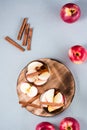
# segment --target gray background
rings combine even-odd
[[[60,1],[58,0],[0,0],[0,130],[35,130],[35,128],[36,124],[42,121],[48,121],[52,123],[57,127],[59,123],[64,117],[69,116],[75,117],[79,121],[81,126],[81,130],[85,130],[87,127],[87,118],[86,114],[87,110],[87,78],[86,80],[87,74],[87,62],[84,63],[80,65],[73,64],[69,59],[68,56],[68,49],[72,46],[78,44],[82,45],[87,48],[87,1],[85,0],[65,0]],[[62,113],[54,117],[47,118],[43,117],[39,117],[32,114],[25,109],[22,109],[20,105],[18,103],[18,97],[16,91],[16,86],[17,78],[20,72],[24,67],[27,63],[35,59],[39,59],[40,58],[54,58],[63,62],[71,71],[74,76],[76,85],[76,91],[74,99],[69,108]],[[4,37],[8,35],[9,36],[15,40],[17,36],[22,20],[24,17],[28,17],[30,21],[28,21],[33,29],[34,29],[33,34],[32,42],[31,51],[28,51],[22,52],[12,46],[4,40]],[[82,14],[80,18],[76,23],[70,24],[64,23],[61,19],[59,13],[61,6],[68,2],[73,2],[79,5],[81,9]],[[18,41],[20,44],[22,43]]]

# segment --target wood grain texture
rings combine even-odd
[[[39,59],[39,61],[41,61],[45,63],[49,68],[50,73],[51,75],[46,84],[45,84],[41,86],[37,86],[38,90],[38,95],[36,97],[32,98],[30,98],[26,95],[21,92],[20,88],[20,84],[23,82],[29,82],[26,79],[26,78],[25,74],[27,70],[27,66],[25,66],[25,67],[21,72],[18,78],[17,85],[17,92],[19,99],[20,104],[22,105],[24,104],[25,106],[24,107],[30,112],[36,115],[40,116],[44,116],[48,117],[56,115],[62,112],[66,109],[68,108],[71,103],[75,93],[75,82],[72,74],[68,68],[62,63],[58,61],[51,59]],[[65,103],[64,107],[61,107],[63,108],[57,110],[54,112],[50,113],[46,111],[46,110],[41,107],[39,107],[40,105],[40,101],[39,99],[41,94],[45,92],[47,90],[52,89],[50,88],[55,88],[56,91],[60,91],[65,97]]]

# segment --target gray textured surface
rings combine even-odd
[[[85,0],[72,0],[72,2],[74,2],[78,4],[81,8],[82,15],[78,22],[71,24],[64,23],[60,18],[59,13],[59,11],[62,5],[68,2],[70,2],[70,0],[62,0],[62,2],[57,0],[6,0],[0,0],[0,129],[3,130],[35,130],[35,128],[36,124],[42,121],[49,121],[57,126],[58,126],[59,123],[61,119],[67,116],[71,116],[76,118],[79,120],[81,127],[82,130],[85,130],[87,126],[87,118],[86,114],[87,108],[87,79],[86,81],[87,73],[87,62],[84,63],[80,65],[76,65],[72,63],[71,62],[68,57],[68,49],[73,45],[80,44],[86,47],[87,49],[87,27],[86,29],[87,21],[87,1]],[[74,76],[76,84],[76,91],[74,99],[72,103],[68,109],[62,113],[54,117],[46,118],[36,116],[30,113],[26,110],[21,108],[21,107],[18,103],[18,99],[16,91],[16,86],[17,78],[21,70],[22,69],[23,69],[26,64],[32,60],[42,58],[54,58],[63,62],[70,69]],[[4,39],[4,37],[8,35],[9,36],[15,40],[16,40],[17,35],[21,22],[24,17],[28,17],[30,25],[34,28],[33,34],[31,51],[29,51],[21,52],[14,47],[7,43]]]

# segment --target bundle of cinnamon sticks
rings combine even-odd
[[[24,18],[22,24],[18,33],[17,40],[21,40],[23,36],[22,45],[19,45],[18,43],[8,36],[5,37],[5,40],[9,42],[11,44],[17,48],[22,51],[25,51],[25,48],[22,46],[27,46],[27,50],[30,50],[31,48],[31,43],[33,31],[33,28],[31,28],[29,23],[28,22],[28,18]]]

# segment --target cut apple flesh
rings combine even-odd
[[[44,72],[37,77],[41,80],[47,80],[49,78],[50,74],[48,71],[46,72]]]
[[[27,68],[29,68],[27,70],[26,77],[28,81],[35,84],[36,85],[41,85],[45,84],[50,76],[50,74],[47,67],[42,63],[38,61],[33,61],[35,62],[32,62],[29,64]]]
[[[51,112],[64,106],[64,99],[63,95],[59,92],[58,91],[57,95],[54,96],[53,103],[58,103],[58,105],[57,106],[53,106],[49,105],[48,107],[48,111]]]
[[[38,79],[34,81],[34,84],[40,86],[38,85],[42,85],[46,83],[48,81],[46,80],[42,80]]]
[[[65,8],[65,10],[66,16],[70,16],[75,14],[77,11],[75,8]]]
[[[27,94],[30,88],[31,88],[30,84],[26,83],[22,83],[20,87],[21,91],[26,94],[26,92]]]
[[[38,81],[38,76],[37,75],[33,75],[33,78],[32,76],[28,76],[30,75],[28,71],[26,74],[26,76],[28,81],[32,83],[36,81],[37,79]]]
[[[29,97],[33,97],[37,95],[38,91],[36,87],[34,86],[33,85],[30,89],[29,93],[27,94]]]
[[[51,89],[47,91],[41,95],[40,100],[43,107],[48,107],[48,111],[50,112],[55,111],[55,110],[60,108],[64,106],[64,99],[63,95],[59,92],[55,95],[54,94],[55,90],[53,89]]]
[[[43,66],[43,63],[36,61],[32,62],[28,65],[28,71],[29,73],[33,73],[37,71],[37,67],[41,68],[39,67]]]
[[[28,83],[22,83],[20,86],[20,90],[25,94],[30,97],[33,97],[37,95],[38,91],[38,89],[34,86],[32,86]]]
[[[40,100],[42,102],[53,102],[54,90],[55,89],[51,89],[49,90],[48,90],[44,93],[41,95]],[[42,104],[43,107],[47,107],[47,104]]]

